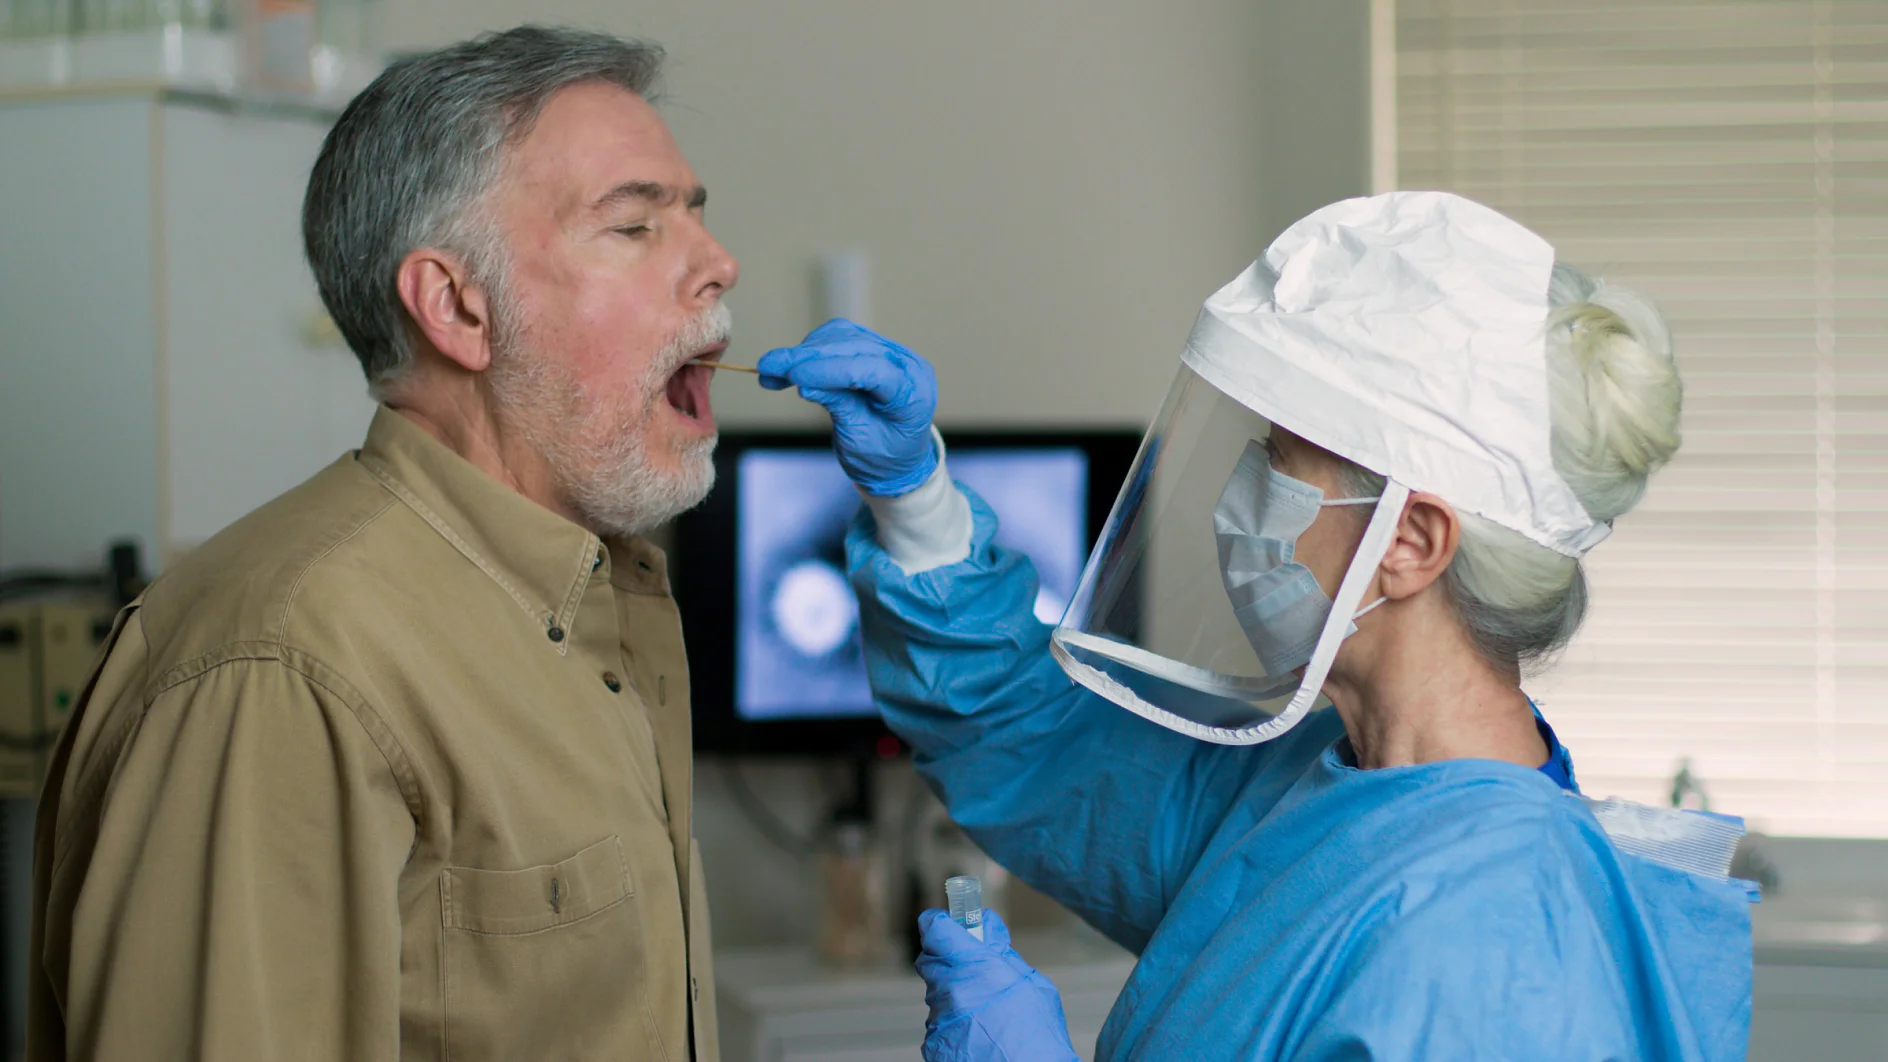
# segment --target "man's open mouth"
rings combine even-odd
[[[714,371],[704,366],[684,362],[670,377],[665,388],[666,399],[671,407],[683,418],[708,430],[713,430],[713,419],[708,390]],[[717,346],[695,356],[709,359],[718,358],[723,348]]]

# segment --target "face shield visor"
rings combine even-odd
[[[1611,529],[1588,513],[1553,461],[1547,360],[1554,249],[1536,234],[1480,204],[1441,192],[1399,192],[1330,204],[1287,229],[1258,260],[1206,301],[1180,358],[1182,365],[1051,642],[1053,654],[1072,679],[1121,706],[1177,731],[1220,744],[1253,744],[1279,736],[1309,712],[1368,592],[1414,488],[1568,556],[1581,557]],[[1386,477],[1378,500],[1333,498],[1274,469],[1264,446],[1272,428],[1268,415],[1298,437]],[[1300,537],[1337,504],[1370,514],[1344,573],[1329,596],[1297,556]]]
[[[1374,605],[1361,601],[1393,535],[1409,491],[1392,480],[1381,498],[1326,498],[1318,488],[1273,470],[1267,445],[1272,423],[1183,365],[1139,453],[1051,645],[1055,658],[1074,680],[1118,705],[1183,734],[1221,744],[1255,744],[1283,734],[1313,707],[1341,641],[1356,630],[1350,621]],[[1333,602],[1296,555],[1297,542],[1324,509],[1360,509],[1369,516],[1365,530]]]

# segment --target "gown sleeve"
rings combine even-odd
[[[849,568],[860,602],[866,661],[875,701],[890,727],[914,748],[917,769],[972,838],[1012,873],[1066,905],[1110,937],[1138,954],[1234,805],[1275,799],[1294,772],[1284,762],[1303,741],[1240,748],[1210,745],[1159,727],[1088,692],[1068,679],[1049,653],[1049,628],[1033,615],[1038,575],[1027,556],[994,544],[996,517],[984,502],[966,489],[975,518],[970,556],[955,564],[907,575],[883,550],[871,514],[862,510],[847,539]],[[1254,785],[1270,774],[1278,785]]]

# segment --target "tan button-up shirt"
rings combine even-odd
[[[660,551],[639,539],[605,543],[482,474],[399,414],[381,409],[362,448],[185,556],[120,617],[101,668],[79,703],[54,757],[37,824],[28,1057],[125,1060],[660,1059],[717,1058],[706,908],[690,832],[689,687],[679,624]]]

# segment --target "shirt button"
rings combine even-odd
[[[603,564],[605,560],[605,551],[600,548],[593,562],[593,572],[597,571]]]
[[[604,672],[602,678],[605,685],[612,693],[620,693],[622,688],[621,682],[615,673],[611,672]]]
[[[554,643],[559,643],[563,641],[565,637],[565,632],[561,627],[553,625],[548,629],[547,633],[548,639]]]

